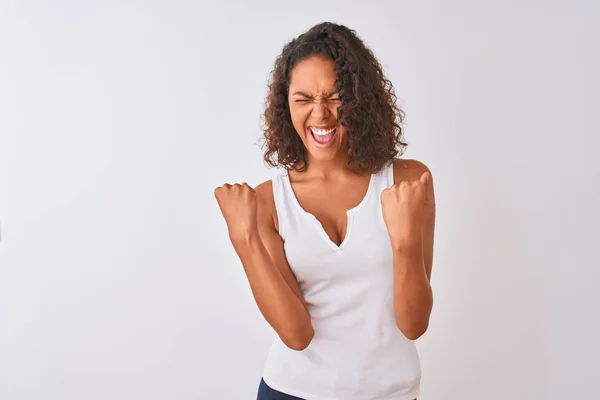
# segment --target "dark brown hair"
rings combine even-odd
[[[346,127],[348,132],[349,150],[349,167],[358,172],[366,172],[375,173],[388,164],[398,155],[403,153],[407,144],[403,140],[403,131],[401,125],[404,119],[404,113],[396,104],[396,97],[392,83],[384,75],[382,67],[370,49],[366,47],[355,31],[341,25],[329,22],[322,22],[284,45],[281,55],[276,58],[269,85],[269,92],[265,102],[264,129],[265,162],[274,167],[282,166],[288,169],[305,170],[308,162],[305,148],[292,123],[288,102],[288,94],[291,72],[296,64],[312,55],[322,55],[334,61],[334,70],[337,75],[335,86],[342,103],[338,110],[338,123]]]

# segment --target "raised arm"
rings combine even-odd
[[[283,242],[276,229],[271,185],[269,181],[258,186],[255,190],[245,183],[238,185],[226,185],[215,189],[215,195],[227,224],[231,242],[244,268],[256,303],[263,316],[289,348],[296,350],[302,350],[308,346],[314,335],[309,313],[297,281],[289,266],[284,253]]]
[[[394,160],[394,185],[383,191],[381,200],[385,219],[393,252],[394,274],[394,307],[397,325],[407,338],[415,340],[425,333],[428,327],[433,303],[433,296],[430,281],[432,268],[435,221],[435,201],[432,176],[430,170],[421,162],[414,160]]]

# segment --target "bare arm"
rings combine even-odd
[[[422,228],[413,235],[405,237],[398,241],[392,242],[394,269],[394,307],[398,326],[408,339],[415,340],[427,331],[433,303],[433,297],[430,282],[433,258],[434,229],[435,225],[435,203],[433,185],[433,180],[429,179],[428,195],[431,202],[431,207],[425,218]],[[398,173],[394,173],[399,182],[403,179],[416,180],[425,172],[431,172],[424,164],[413,160],[397,160],[396,165]]]
[[[302,350],[308,346],[314,335],[313,329],[307,307],[297,281],[292,272],[285,256],[283,242],[276,229],[272,211],[272,187],[270,182],[266,182],[256,187],[257,201],[257,228],[240,237],[232,238],[232,243],[242,263],[250,285],[253,295],[261,313],[288,347],[295,350]]]

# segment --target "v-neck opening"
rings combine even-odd
[[[325,240],[334,251],[342,251],[350,237],[353,224],[353,213],[359,210],[367,200],[371,193],[374,179],[374,174],[370,174],[369,182],[367,190],[362,199],[358,204],[350,209],[346,210],[346,215],[347,219],[346,224],[346,232],[339,246],[334,242],[327,233],[321,221],[313,214],[305,210],[300,203],[294,191],[289,177],[289,173],[286,173],[284,179],[290,192],[290,194],[299,211],[308,216],[315,221],[318,226],[318,229]]]

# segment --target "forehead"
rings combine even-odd
[[[301,90],[316,93],[320,93],[329,92],[334,89],[337,76],[334,70],[334,63],[331,59],[321,56],[312,56],[297,63],[291,73],[290,80],[290,92],[293,90]]]

